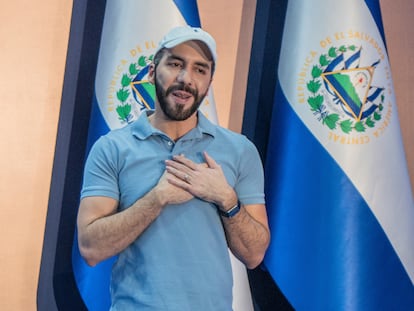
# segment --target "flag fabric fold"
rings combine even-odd
[[[153,0],[149,1],[139,0],[107,0],[95,81],[95,95],[92,107],[88,138],[88,150],[100,136],[106,134],[109,130],[119,128],[134,121],[144,110],[154,108],[154,99],[155,93],[152,85],[146,80],[148,68],[158,43],[164,34],[174,27],[186,24],[200,28],[200,21],[196,0],[183,1],[179,0]],[[80,255],[75,236],[72,255],[73,270],[79,291],[89,311],[99,311],[108,310],[110,306],[109,287],[110,273],[115,257],[107,260],[92,268],[88,267]],[[234,280],[233,294],[234,298],[234,308],[239,311],[252,311],[252,304],[245,266],[230,253],[233,270]],[[199,108],[212,122],[217,123],[217,118],[212,89]]]
[[[296,310],[410,310],[414,308],[414,205],[401,137],[397,110],[378,1],[294,0],[288,2],[279,66],[271,129],[265,166],[267,206],[272,239],[264,264],[285,296]]]

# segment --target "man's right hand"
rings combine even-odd
[[[185,190],[176,186],[169,182],[169,180],[177,178],[169,172],[165,171],[155,188],[152,190],[156,191],[158,198],[164,205],[171,204],[178,204],[186,202],[190,200],[194,197],[192,194]]]

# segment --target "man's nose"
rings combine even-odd
[[[182,68],[179,73],[177,77],[177,81],[188,85],[192,85],[192,77],[191,72],[187,69],[186,68]]]

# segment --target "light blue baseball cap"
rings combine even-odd
[[[192,27],[187,25],[183,26],[176,27],[172,29],[163,37],[158,46],[156,50],[154,55],[158,53],[162,48],[172,48],[180,44],[188,41],[197,40],[203,42],[209,49],[215,63],[217,58],[216,43],[213,37],[208,33],[202,29],[198,27]]]

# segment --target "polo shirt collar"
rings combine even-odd
[[[152,135],[166,135],[163,132],[153,127],[149,121],[148,117],[155,111],[152,110],[147,110],[142,112],[138,119],[132,124],[131,130],[133,135],[139,139],[143,140],[147,138]],[[200,137],[204,134],[210,135],[210,136],[214,137],[216,132],[216,126],[212,122],[207,119],[201,111],[198,111],[198,122],[196,128],[195,128],[189,132],[193,132],[194,138]]]

